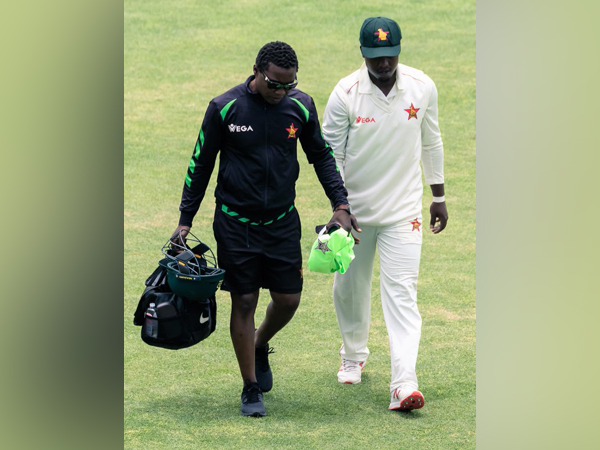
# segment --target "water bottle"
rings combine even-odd
[[[155,307],[156,307],[155,303],[150,303],[145,315],[146,316],[145,323],[146,331],[146,335],[153,338],[157,338],[158,332],[158,324],[157,315]]]

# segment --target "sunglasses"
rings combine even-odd
[[[282,84],[278,82],[271,81],[263,72],[260,73],[263,75],[266,82],[268,88],[274,90],[283,89],[287,91],[292,89],[296,87],[298,83],[297,77],[294,82],[286,84]]]

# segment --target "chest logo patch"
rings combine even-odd
[[[418,218],[415,218],[414,221],[409,222],[413,225],[413,227],[411,231],[418,230],[416,231],[420,231],[420,229],[421,224],[418,220]]]
[[[364,117],[358,116],[356,119],[356,123],[367,123],[376,122],[374,118]]]
[[[387,41],[387,34],[389,34],[389,31],[383,31],[382,28],[379,28],[377,32],[374,33],[374,35],[378,36],[378,41]]]
[[[421,109],[419,108],[415,108],[411,102],[410,108],[405,110],[408,114],[408,120],[409,120],[414,117],[416,119],[418,119],[417,114],[417,112]]]
[[[296,132],[298,129],[299,128],[294,128],[294,124],[292,122],[290,126],[290,127],[285,129],[289,132],[288,139],[293,138],[297,138],[296,133]]]

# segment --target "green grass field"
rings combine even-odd
[[[358,2],[354,1],[259,1],[125,0],[125,101],[125,210],[124,375],[125,449],[366,449],[393,448],[430,449],[475,449],[475,370],[475,0]],[[139,339],[139,328],[132,325],[132,315],[146,279],[160,257],[160,247],[177,225],[179,201],[185,173],[204,113],[210,99],[248,78],[259,47],[272,40],[282,40],[293,46],[299,56],[299,88],[313,96],[321,117],[330,93],[337,81],[361,65],[358,34],[363,19],[379,14],[397,19],[403,32],[401,62],[423,70],[436,82],[439,94],[440,120],[445,149],[446,197],[451,221],[441,236],[425,235],[419,283],[419,304],[424,324],[417,371],[426,406],[409,414],[388,412],[389,348],[379,298],[378,265],[374,277],[369,361],[359,386],[338,385],[336,377],[340,339],[331,296],[332,276],[309,272],[306,261],[316,225],[330,219],[329,204],[304,154],[300,151],[301,174],[297,184],[297,206],[302,219],[305,282],[301,305],[293,321],[271,342],[276,352],[271,359],[276,385],[264,398],[269,415],[262,420],[239,416],[240,377],[228,330],[230,302],[226,292],[218,292],[218,323],[216,332],[197,346],[176,352],[149,347]],[[214,175],[192,230],[216,250],[212,229]],[[268,301],[268,292],[263,291],[255,320],[261,321]],[[423,214],[427,219],[431,192],[426,188]]]

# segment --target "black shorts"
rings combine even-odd
[[[251,293],[263,288],[282,293],[298,293],[302,291],[303,281],[302,275],[301,230],[300,218],[295,207],[281,219],[267,225],[254,225],[242,222],[217,208],[214,219],[213,228],[217,246],[218,265],[227,272],[220,288],[237,294]]]

